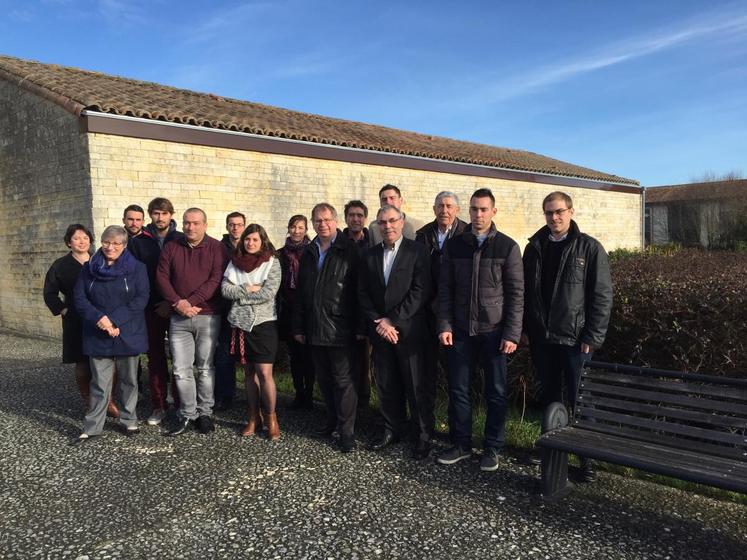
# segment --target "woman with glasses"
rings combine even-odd
[[[122,226],[108,226],[101,235],[101,247],[84,267],[75,287],[74,300],[83,323],[83,352],[89,357],[92,376],[90,386],[90,406],[85,418],[83,433],[71,443],[77,445],[87,442],[102,433],[115,370],[118,376],[120,422],[126,435],[132,436],[138,433],[136,410],[138,396],[137,379],[138,356],[147,350],[147,337],[144,312],[149,296],[149,283],[145,265],[136,259],[127,249],[128,235]]]
[[[263,227],[257,224],[249,224],[244,231],[224,275],[221,288],[223,297],[232,302],[227,319],[232,328],[231,339],[231,354],[236,355],[244,366],[246,391],[248,403],[248,421],[240,436],[247,437],[254,435],[261,426],[260,402],[269,440],[280,439],[280,430],[276,415],[277,390],[273,377],[273,369],[278,343],[277,320],[275,300],[281,281],[281,270],[279,261],[275,256],[275,250]]]

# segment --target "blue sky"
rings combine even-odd
[[[309,112],[530,151],[634,179],[646,186],[689,182],[708,172],[719,174],[735,171],[747,176],[747,2],[689,1],[498,1],[480,2],[332,1],[296,0],[263,2],[132,0],[0,0],[0,54],[83,68]]]

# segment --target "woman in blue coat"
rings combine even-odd
[[[123,426],[125,434],[131,436],[139,432],[136,413],[138,395],[137,382],[138,356],[147,350],[147,335],[144,312],[149,296],[149,284],[145,265],[136,259],[126,248],[128,239],[126,230],[120,226],[108,226],[101,235],[101,247],[83,268],[75,287],[74,298],[76,308],[83,321],[83,353],[89,357],[92,375],[90,387],[90,407],[85,418],[83,433],[71,443],[75,445],[89,441],[103,431],[114,372],[117,371],[120,405],[120,422]]]

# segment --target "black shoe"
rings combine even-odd
[[[413,451],[413,458],[417,460],[421,460],[427,458],[430,454],[432,447],[430,441],[424,440],[419,440],[415,447]]]
[[[197,418],[195,423],[197,428],[201,434],[207,434],[211,432],[215,431],[214,423],[211,417],[207,415],[202,415]]]
[[[340,449],[342,453],[348,453],[352,451],[355,447],[355,440],[353,435],[341,435],[339,442]]]
[[[448,465],[454,464],[460,461],[471,457],[471,449],[464,448],[458,445],[446,450],[439,454],[436,460],[439,464]]]
[[[315,430],[313,433],[314,437],[324,439],[332,437],[336,430],[336,425],[326,425],[320,429]]]
[[[133,437],[140,433],[140,431],[139,427],[135,426],[130,427],[126,426],[123,426],[122,429],[123,434],[128,437]]]
[[[286,407],[290,410],[300,410],[306,408],[306,400],[302,396],[296,395],[295,399]]]
[[[168,437],[175,437],[181,435],[186,432],[189,428],[194,422],[189,419],[183,419],[185,420],[180,420],[178,424],[172,429],[164,434]]]
[[[221,398],[216,400],[213,410],[217,412],[224,412],[228,410],[232,407],[232,398]]]
[[[595,471],[590,460],[586,459],[582,459],[579,468],[577,472],[576,481],[582,483],[592,483],[597,480],[597,476]]]
[[[371,450],[377,451],[385,448],[386,447],[399,441],[399,438],[395,434],[388,430],[386,430],[382,436],[370,446]]]
[[[484,449],[482,457],[480,461],[480,470],[486,472],[493,472],[499,468],[499,462],[500,454],[498,450],[491,447],[489,447]]]
[[[79,446],[85,444],[89,442],[98,436],[82,433],[81,435],[74,439],[69,442],[69,446]]]

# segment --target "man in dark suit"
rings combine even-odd
[[[425,377],[432,374],[423,367],[423,345],[427,331],[425,308],[430,296],[430,274],[428,254],[423,245],[403,237],[404,216],[396,206],[386,205],[377,213],[377,223],[383,242],[366,251],[359,276],[359,301],[373,350],[375,374],[381,412],[384,420],[384,434],[373,444],[373,449],[381,449],[401,438],[406,419],[406,403],[409,403],[410,414],[417,437],[414,452],[416,458],[426,458],[430,452],[434,421],[434,403]]]

